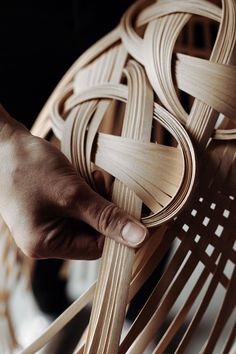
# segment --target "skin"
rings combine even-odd
[[[136,248],[142,245],[148,234],[147,229],[139,222],[112,203],[108,201],[91,189],[77,173],[67,158],[55,147],[43,139],[34,136],[21,124],[15,120],[0,105],[0,213],[10,230],[19,248],[28,256],[34,258],[92,259],[100,257],[104,242],[104,235],[109,237],[123,244]],[[101,175],[97,174],[98,184],[102,185]]]

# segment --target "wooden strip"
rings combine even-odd
[[[222,331],[223,328],[226,323],[232,312],[236,306],[235,294],[236,290],[236,268],[235,266],[233,274],[231,278],[230,283],[225,295],[224,300],[219,313],[217,317],[216,321],[212,329],[208,340],[204,349],[203,353],[206,354],[213,351]]]
[[[228,1],[222,0],[223,8],[220,26],[215,44],[210,57],[210,60],[217,63],[228,64],[230,61],[234,46],[236,35],[235,33],[236,29],[235,16],[236,18],[236,5],[234,1]],[[217,114],[210,107],[195,99],[194,103],[191,110],[186,126],[194,141],[197,142],[198,150],[201,151],[206,145],[213,131],[217,118]]]
[[[192,57],[181,54],[178,54],[176,64],[176,75],[177,83],[179,88],[206,103],[219,112],[232,119],[236,119],[236,106],[234,92],[236,92],[236,84],[235,80],[236,72],[236,67],[222,64],[213,63],[206,60]]]
[[[226,256],[222,255],[221,256],[218,265],[217,269],[209,285],[205,295],[200,305],[192,319],[192,320],[188,328],[185,333],[183,338],[180,343],[176,351],[177,354],[183,354],[191,338],[193,333],[196,329],[202,318],[212,298],[217,287],[219,278],[224,269],[227,260]],[[221,323],[222,326],[224,326],[224,323]],[[229,242],[229,238],[227,241]]]
[[[106,252],[107,247],[105,247],[103,255],[103,263],[106,264],[108,260],[114,260],[109,268],[111,277],[117,277],[117,286],[113,289],[109,288],[109,281],[104,283],[102,273],[98,279],[97,292],[95,296],[95,305],[98,298],[102,299],[103,307],[106,305],[112,315],[109,320],[109,313],[105,310],[101,311],[101,306],[93,307],[90,323],[90,328],[88,338],[85,347],[85,354],[97,352],[101,353],[116,352],[118,347],[119,340],[125,312],[129,285],[131,278],[131,274],[134,256],[134,251],[122,245],[116,245],[114,241],[107,239],[105,243],[112,246],[112,252]],[[139,80],[141,87],[134,85],[135,90],[131,91],[131,99],[127,106],[123,126],[123,134],[126,136],[131,136],[137,139],[145,140],[150,138],[150,133],[152,117],[152,99],[151,92],[145,80],[141,70],[138,65],[130,64],[129,69],[126,73],[128,80],[132,86],[132,80]],[[122,207],[125,208],[135,216],[140,218],[141,208],[141,204],[133,194],[126,189],[118,182],[116,182],[117,187],[114,187],[113,196],[113,200]],[[143,94],[143,90],[147,90],[147,97],[151,97],[149,101],[145,101],[145,107],[138,111],[135,103],[137,94]],[[108,297],[103,298],[98,291],[105,288],[109,289]],[[125,261],[120,267],[115,260],[117,256]],[[136,123],[136,127],[132,129],[132,119],[141,119]],[[116,294],[117,302],[113,302],[112,295],[113,291]],[[129,204],[130,197],[136,199],[135,204]],[[96,326],[98,318],[102,321]],[[127,120],[127,116],[131,120],[128,124]],[[122,197],[121,189],[125,190]],[[107,338],[107,333],[111,334]],[[147,128],[147,123],[150,128]]]
[[[236,335],[236,323],[235,321],[234,327],[233,327],[231,332],[225,345],[225,346],[224,350],[222,354],[228,354],[233,345],[235,341]]]
[[[33,354],[39,350],[49,342],[65,325],[85,307],[92,299],[94,293],[95,287],[94,283],[90,288],[75,301],[46,329],[37,339],[26,348],[20,352],[23,354]]]
[[[47,135],[51,127],[50,119],[50,115],[51,109],[53,105],[63,93],[64,89],[71,81],[76,73],[83,67],[89,63],[103,52],[113,44],[118,41],[120,31],[118,27],[102,38],[91,47],[81,56],[77,60],[66,73],[51,95],[41,111],[38,116],[37,119],[31,129],[32,134],[44,137]]]
[[[207,270],[205,268],[204,270],[200,275],[195,285],[186,301],[184,303],[182,307],[171,322],[171,323],[169,327],[165,332],[163,336],[153,352],[153,354],[164,353],[164,352],[185,321],[187,316],[197,297],[205,283],[209,274]]]

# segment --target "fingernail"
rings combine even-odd
[[[145,238],[147,233],[145,228],[138,224],[132,222],[128,222],[123,228],[121,234],[122,234],[122,238],[129,243],[135,245],[137,245],[144,241]]]

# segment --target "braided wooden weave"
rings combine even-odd
[[[21,353],[26,354],[34,353],[42,347],[74,316],[93,299],[92,312],[88,329],[79,343],[74,353],[94,354],[117,353],[142,354],[154,337],[157,344],[153,353],[192,353],[191,343],[209,309],[217,291],[221,288],[221,296],[217,298],[218,304],[209,332],[202,335],[198,352],[207,354],[214,353],[229,353],[236,336],[235,314],[236,296],[236,200],[236,126],[236,67],[231,64],[236,34],[236,0],[222,0],[221,8],[206,0],[161,0],[155,1],[136,1],[126,12],[118,27],[84,53],[66,74],[55,90],[33,126],[32,133],[45,138],[51,130],[61,143],[61,148],[82,176],[94,187],[92,172],[98,168],[106,172],[107,184],[112,187],[112,200],[120,206],[152,228],[151,236],[142,249],[136,252],[109,239],[105,243],[98,281],[55,321],[43,335]],[[193,15],[205,17],[219,24],[217,36],[209,60],[180,53],[173,54],[177,39]],[[172,252],[164,273],[148,300],[124,338],[120,340],[124,320],[128,304],[171,247]],[[179,97],[180,89],[195,98],[189,113],[184,109]],[[165,129],[168,133],[170,144],[160,141],[159,136]],[[224,337],[225,345],[220,348],[218,341]],[[178,334],[178,343],[173,346]]]

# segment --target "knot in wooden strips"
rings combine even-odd
[[[136,61],[130,61],[125,71],[128,84],[99,83],[84,89],[79,89],[76,94],[69,97],[64,105],[64,112],[67,118],[63,124],[61,141],[62,150],[72,162],[79,172],[89,183],[93,185],[92,176],[94,164],[118,179],[138,196],[151,211],[152,215],[143,218],[144,223],[148,226],[154,226],[173,217],[185,203],[193,185],[196,169],[194,151],[190,139],[182,126],[177,120],[154,101],[152,90],[142,67]],[[137,114],[143,113],[144,118],[143,125],[150,139],[153,119],[157,121],[172,134],[178,145],[174,147],[127,137],[122,131],[123,117],[117,113],[117,117],[105,116],[106,111],[110,111],[112,99],[126,103],[125,115],[127,124],[130,130],[139,131],[140,127],[136,122]],[[107,130],[112,123],[121,136],[104,133],[102,130]],[[90,158],[94,156],[92,163]],[[106,120],[105,125],[102,119]]]
[[[150,0],[145,3],[150,5],[144,8],[143,1],[139,1],[129,8],[121,20],[121,37],[128,53],[144,66],[153,89],[163,105],[183,123],[188,125],[189,131],[194,139],[198,139],[198,144],[205,145],[212,134],[217,115],[213,113],[212,109],[234,120],[236,116],[236,104],[234,94],[236,87],[235,74],[236,70],[235,66],[229,64],[232,59],[236,36],[236,26],[235,21],[236,5],[234,1],[224,1],[222,10],[216,5],[204,0],[196,1],[192,0],[186,1],[159,0],[150,4]],[[178,54],[177,60],[173,62],[173,51],[178,37],[186,24],[191,19],[192,15],[202,16],[220,23],[218,34],[209,60]],[[196,98],[190,114],[187,114],[180,101],[175,88],[175,81],[178,88]],[[195,132],[193,119],[197,121],[199,131]],[[235,130],[227,133],[231,138],[235,136]],[[208,105],[211,109],[207,110]],[[174,64],[174,70],[171,69]]]
[[[117,29],[103,39],[82,57],[75,66],[71,82],[64,86],[52,108],[52,125],[54,133],[62,142],[62,149],[86,180],[92,185],[92,168],[96,165],[102,168],[121,181],[137,194],[152,212],[152,216],[142,219],[149,226],[154,226],[173,217],[185,203],[192,187],[195,173],[195,166],[193,150],[190,141],[179,122],[187,126],[188,132],[195,142],[197,150],[202,150],[213,134],[218,115],[214,111],[221,113],[234,120],[236,115],[236,110],[234,94],[236,88],[235,75],[235,66],[229,65],[235,41],[235,4],[231,1],[221,9],[205,0],[195,1],[180,1],[160,0],[156,2],[138,1],[126,11]],[[178,148],[158,146],[150,148],[145,144],[124,140],[124,136],[114,139],[114,134],[121,134],[122,118],[111,104],[112,99],[128,103],[135,85],[142,85],[141,81],[132,77],[128,85],[124,85],[122,74],[130,58],[136,59],[132,66],[142,65],[143,76],[153,92],[153,118],[163,125],[175,138]],[[192,15],[203,16],[220,23],[218,35],[209,61],[178,53],[172,78],[173,51],[177,38]],[[185,112],[177,94],[174,82],[182,90],[197,98],[189,115]],[[234,138],[236,134],[234,128],[214,134],[218,138],[227,139]],[[132,100],[132,109],[139,109],[138,98]],[[141,99],[145,89],[143,84],[139,89]],[[156,100],[160,100],[164,107],[159,107]],[[175,175],[169,172],[170,166]],[[104,128],[109,135],[104,135]],[[92,151],[94,157],[91,165]],[[229,24],[225,21],[232,19]]]

